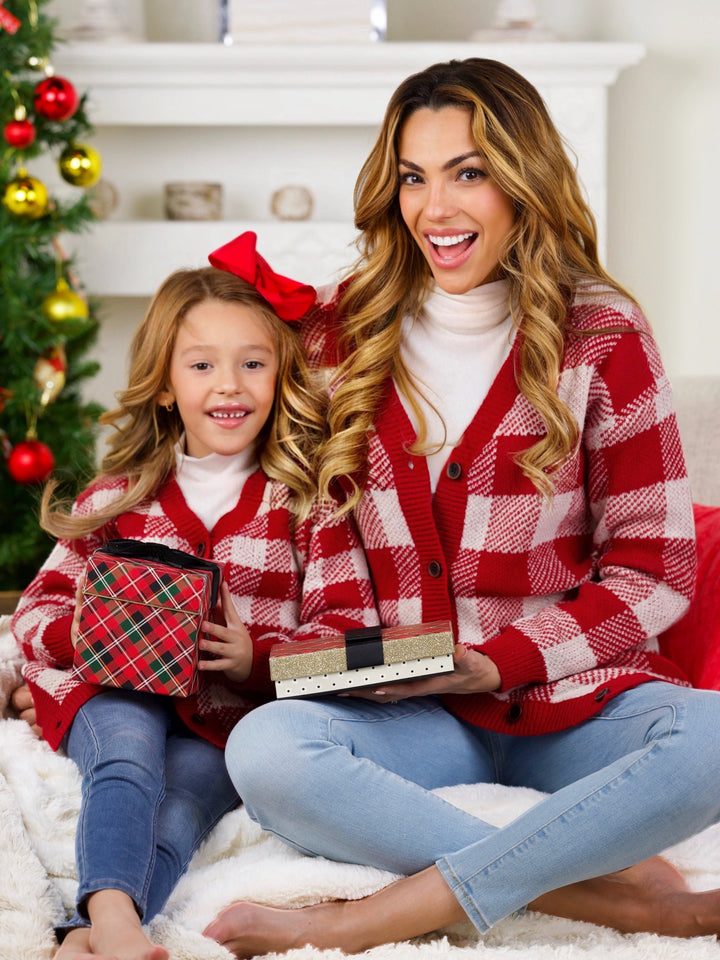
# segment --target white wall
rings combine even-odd
[[[717,234],[720,214],[720,17],[716,0],[537,0],[537,8],[546,25],[567,40],[636,41],[647,46],[646,57],[640,64],[623,72],[609,95],[609,142],[608,267],[641,301],[653,325],[670,375],[720,373],[720,266],[714,262],[720,250]],[[496,4],[489,0],[388,0],[389,37],[392,41],[467,40],[474,31],[489,26]],[[96,352],[105,357],[123,353],[128,327],[134,325],[145,304],[134,300],[108,303],[108,319]],[[66,25],[76,22],[82,0],[53,0],[49,8]],[[164,40],[158,7],[172,5],[171,0],[145,0],[147,10],[153,13],[148,38]],[[213,0],[184,0],[183,6],[212,22],[217,8]],[[119,365],[115,359],[109,374],[120,382],[104,379],[98,400],[112,403],[110,391],[122,385]],[[142,2],[119,3],[133,28],[143,30]],[[207,39],[207,35],[178,36],[176,32],[165,39]],[[175,32],[182,16],[166,20]]]

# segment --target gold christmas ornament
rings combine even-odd
[[[69,146],[61,153],[58,164],[60,173],[64,180],[74,186],[85,188],[91,186],[97,182],[102,170],[102,161],[99,152],[87,144],[74,143]]]
[[[35,220],[44,215],[48,206],[48,193],[43,183],[38,179],[27,174],[26,170],[20,169],[15,179],[8,182],[3,198],[3,204],[11,214],[21,219]]]
[[[45,317],[54,322],[61,322],[73,319],[86,319],[89,313],[87,304],[83,298],[73,291],[65,280],[61,278],[57,282],[55,291],[44,298],[41,309]]]
[[[58,344],[50,350],[48,354],[40,356],[35,365],[33,373],[35,383],[41,391],[40,404],[43,408],[56,399],[65,385],[67,364],[64,345]]]

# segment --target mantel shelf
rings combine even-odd
[[[354,246],[355,230],[349,222],[311,220],[282,222],[247,220],[197,221],[107,221],[96,224],[91,233],[65,238],[66,251],[80,257],[83,275],[91,278],[91,291],[118,297],[150,297],[169,274],[179,268],[208,266],[208,254],[244,231],[253,230],[258,236],[263,254],[279,272],[319,285],[345,272],[358,254]]]
[[[379,123],[391,93],[404,78],[434,62],[475,56],[499,59],[514,67],[539,87],[610,87],[621,70],[638,62],[644,54],[643,45],[630,43],[514,42],[488,43],[395,43],[287,45],[137,43],[75,43],[66,44],[53,55],[56,72],[69,74],[79,88],[91,90],[91,116],[95,125],[322,125],[326,124],[371,125]]]

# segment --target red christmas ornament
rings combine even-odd
[[[34,142],[36,134],[35,128],[31,121],[26,119],[22,120],[16,120],[8,122],[4,128],[3,134],[6,141],[9,145],[17,149],[25,149]]]
[[[54,457],[49,447],[37,440],[25,440],[15,445],[8,459],[8,470],[13,479],[18,483],[27,485],[37,483],[41,483],[49,477],[54,467]]]
[[[7,10],[2,7],[2,0],[0,0],[0,28],[4,28],[9,34],[15,34],[21,25],[21,21]]]
[[[75,113],[79,103],[79,98],[72,84],[64,78],[56,76],[48,76],[35,87],[34,104],[36,112],[50,120],[61,121],[68,119]]]

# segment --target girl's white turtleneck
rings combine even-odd
[[[453,446],[459,443],[511,349],[515,331],[510,314],[509,285],[505,279],[480,286],[462,295],[448,294],[435,285],[417,317],[404,316],[401,354],[405,364],[422,394],[417,397],[427,425],[428,454],[427,459],[433,492]],[[407,398],[400,394],[403,404],[416,430],[419,425]]]
[[[237,454],[228,456],[212,453],[202,458],[190,457],[184,451],[185,441],[184,434],[176,445],[176,480],[188,505],[209,531],[213,529],[218,520],[233,508],[238,502],[243,485],[250,475],[257,469],[258,464],[254,444]]]

